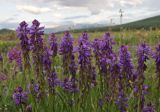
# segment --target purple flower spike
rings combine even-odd
[[[67,31],[67,33],[66,31],[62,40],[61,39],[60,50],[59,51],[61,55],[64,55],[69,53],[70,55],[72,53],[73,49],[73,38],[71,34]]]
[[[111,39],[110,33],[105,33],[103,37],[103,42],[102,40],[101,46],[102,54],[106,54],[104,55],[108,56],[106,57],[111,56],[109,55],[113,53],[112,48],[112,47],[115,43],[112,38]]]
[[[51,33],[49,38],[50,48],[52,51],[52,55],[54,58],[57,54],[58,47],[57,38],[55,34],[53,33]]]
[[[29,32],[28,24],[24,21],[20,23],[19,26],[16,31],[17,31],[17,35],[21,41],[21,47],[24,52],[27,52],[29,49],[29,40],[27,34],[28,36]]]
[[[92,44],[93,51],[96,59],[96,65],[97,63],[99,70],[100,68],[100,64],[101,50],[101,42],[103,41],[96,39],[95,38]]]
[[[63,65],[64,74],[67,75],[69,74],[69,65],[71,64],[71,60],[73,51],[73,38],[71,34],[67,31],[68,32],[65,32],[64,36],[61,41],[59,52],[60,52],[60,55],[62,55]]]
[[[24,60],[24,68],[28,68],[29,70],[30,64],[29,59],[30,61],[29,53],[30,49],[30,45],[28,36],[29,32],[28,24],[24,21],[20,23],[19,26],[16,31],[17,31],[17,35],[19,38],[21,42],[20,46],[21,44],[21,48]]]
[[[4,61],[3,60],[3,58],[1,54],[0,55],[0,62]]]
[[[91,82],[91,70],[92,72],[91,67],[91,55],[92,57],[91,52],[91,46],[88,40],[85,40],[88,38],[84,37],[83,38],[84,34],[82,34],[82,36],[79,41],[79,45],[78,49],[79,53],[78,61],[80,65],[80,72],[79,70],[80,74],[80,84],[81,88],[85,88],[87,87],[89,89]]]
[[[95,86],[96,86],[97,82],[96,81],[96,68],[94,67],[92,67],[92,73],[91,77],[92,85]]]
[[[91,44],[89,41],[89,36],[87,32],[83,32],[85,33],[82,33],[81,37],[79,39],[79,43],[87,44],[89,47]]]
[[[49,88],[51,93],[54,93],[56,85],[57,86],[61,86],[63,84],[61,82],[58,78],[56,72],[53,72],[53,74],[52,72],[48,78],[48,82]]]
[[[144,43],[140,45],[139,46],[137,51],[138,61],[138,68],[139,72],[144,72],[145,71],[147,67],[145,63],[148,59],[149,61],[149,56],[151,56],[151,50],[149,46]]]
[[[75,62],[75,57],[76,56],[72,55],[71,63],[69,67],[71,75],[72,75],[72,79],[75,80],[76,76],[76,71],[77,73],[78,66]]]
[[[119,62],[121,69],[121,74],[123,75],[121,75],[124,79],[125,77],[128,82],[129,82],[130,79],[132,82],[133,76],[133,66],[131,58],[131,55],[129,51],[128,50],[128,46],[122,45],[119,52],[119,57],[120,61]]]
[[[28,98],[28,93],[24,91],[23,90],[21,87],[17,87],[15,90],[14,94],[13,95],[13,99],[16,105],[18,106],[22,104],[27,104]]]
[[[46,47],[44,47],[43,58],[43,65],[45,70],[49,75],[51,71],[51,63],[52,63],[50,58],[52,54],[51,50]]]
[[[148,104],[145,106],[144,105],[143,112],[156,112],[155,109],[155,107],[150,103]]]
[[[39,21],[35,20],[32,22],[32,26],[29,28],[29,32],[31,35],[30,44],[32,45],[31,48],[35,51],[37,50],[35,49],[42,48],[43,48],[43,40],[41,36],[44,35],[44,30],[43,32],[44,27],[40,27],[40,25]]]
[[[64,90],[71,93],[75,93],[79,91],[79,90],[75,83],[74,84],[72,80],[71,82],[68,78],[65,78],[63,82],[63,85],[62,86]]]
[[[44,85],[43,74],[42,76],[43,72],[43,53],[44,49],[42,48],[44,48],[43,44],[43,40],[42,36],[44,35],[44,27],[40,27],[40,25],[39,21],[35,20],[32,22],[32,26],[29,28],[29,32],[31,36],[30,37],[30,41],[32,53],[33,60],[35,67],[35,72],[36,76],[40,82],[41,84],[43,83]]]
[[[128,97],[127,99],[123,91],[123,90],[119,93],[118,99],[117,97],[116,105],[117,105],[119,110],[121,111],[119,112],[127,112],[128,103],[127,105]]]
[[[154,60],[155,58],[156,68],[156,72],[158,80],[158,87],[157,87],[160,91],[160,43],[156,48],[156,50],[153,56]]]
[[[15,60],[17,65],[21,68],[22,68],[22,64],[21,51],[17,48],[12,48],[8,53],[8,57],[10,61],[11,62]]]
[[[147,64],[146,66],[145,62],[150,59],[149,58],[151,55],[151,50],[149,46],[144,43],[140,44],[142,45],[139,45],[137,52],[138,62],[137,73],[137,77],[135,85],[135,89],[133,90],[137,90],[134,92],[138,93],[139,97],[137,98],[141,101],[138,103],[138,108],[139,106],[138,110],[141,111],[143,110],[145,101],[145,95],[147,92],[148,86],[145,86],[144,83],[145,78],[144,73],[144,72],[147,68]]]

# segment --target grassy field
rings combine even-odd
[[[98,67],[95,64],[95,59],[93,55],[92,60],[92,66],[96,66],[96,70],[97,78],[96,77],[97,85],[90,88],[91,89],[82,95],[83,92],[81,90],[76,93],[71,93],[66,91],[62,88],[58,86],[53,94],[49,93],[49,90],[47,84],[45,86],[45,95],[41,94],[44,97],[37,100],[38,94],[34,95],[30,93],[27,86],[31,83],[31,79],[38,83],[37,79],[35,76],[35,68],[32,64],[33,59],[31,53],[30,54],[31,62],[30,62],[32,66],[31,70],[27,72],[27,70],[20,71],[18,67],[15,62],[10,62],[7,55],[7,52],[18,44],[20,44],[18,37],[14,34],[1,34],[0,39],[0,53],[3,57],[3,62],[0,62],[1,67],[0,68],[0,77],[6,77],[5,80],[0,79],[0,112],[32,112],[28,110],[26,110],[29,104],[32,106],[32,111],[35,112],[120,112],[116,104],[115,105],[115,100],[108,101],[106,97],[101,94],[100,90],[101,86],[100,79],[100,75],[98,71]],[[135,71],[138,65],[136,53],[137,47],[140,44],[144,42],[150,46],[153,51],[155,51],[155,47],[159,44],[160,40],[160,29],[151,30],[147,30],[141,29],[143,30],[124,30],[115,32],[114,30],[110,32],[116,44],[113,47],[114,52],[118,55],[119,53],[119,49],[121,45],[128,45],[131,53],[132,60],[134,64]],[[145,105],[151,103],[153,108],[155,108],[155,112],[160,112],[160,105],[159,107],[160,101],[160,90],[157,89],[157,85],[158,81],[155,71],[156,71],[155,60],[151,56],[150,59],[146,62],[147,68],[144,73],[145,79],[144,83],[149,86],[148,94],[145,95]],[[28,92],[28,99],[27,103],[16,106],[12,97],[16,87],[21,86],[23,90]],[[129,89],[127,95],[128,99],[128,103],[127,112],[137,112],[136,107],[137,109],[137,100],[135,97],[132,89]],[[67,77],[63,74],[63,70],[61,56],[58,54],[55,59],[53,63],[59,79],[63,80]],[[92,41],[96,38],[102,39],[103,34],[107,31],[97,31],[95,32],[88,32],[89,36],[89,40]],[[74,38],[74,46],[78,46],[78,40],[82,32],[70,32]],[[60,46],[60,42],[64,34],[62,33],[57,33],[58,41],[58,45],[59,43],[58,49]],[[45,44],[49,47],[48,40],[48,35],[45,35],[44,38]],[[80,65],[78,65],[78,70],[76,76],[78,79],[80,76]],[[76,57],[75,58],[77,65],[78,63],[78,53],[75,53]],[[46,75],[43,79],[47,82]],[[24,79],[24,75],[26,75],[26,79]],[[150,111],[144,111],[147,112],[152,112]]]

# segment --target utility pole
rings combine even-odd
[[[119,10],[120,16],[120,24],[122,24],[122,19],[124,11],[121,9]]]

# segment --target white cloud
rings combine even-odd
[[[51,11],[50,10],[50,8],[44,7],[42,7],[42,8],[29,5],[19,5],[15,7],[17,8],[17,9],[21,11],[23,11],[34,14],[39,14],[43,13]]]
[[[119,13],[119,9],[121,9],[124,11],[123,22],[127,22],[136,20],[156,15],[160,14],[159,0],[7,0],[9,1],[4,0],[0,0],[2,7],[0,7],[0,14],[1,12],[2,16],[0,19],[0,21],[15,22],[19,23],[23,20],[25,20],[31,22],[34,18],[38,19],[41,23],[45,23],[45,26],[48,27],[58,26],[64,24],[69,24],[68,20],[76,24],[77,23],[98,23],[102,21],[109,22],[112,18],[114,22],[118,24],[120,20]],[[17,17],[13,17],[10,12],[12,11],[13,14],[18,14],[18,16]],[[24,12],[28,12],[26,13],[20,13],[20,11]],[[6,7],[10,7],[6,9],[5,10]]]
[[[131,6],[135,6],[139,5],[143,3],[143,0],[120,0],[120,4],[123,6],[130,5]]]

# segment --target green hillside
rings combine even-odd
[[[154,16],[156,17],[152,17],[137,21],[124,24],[120,25],[112,26],[103,27],[95,28],[86,29],[74,30],[74,32],[88,31],[88,32],[103,31],[111,30],[114,31],[120,31],[120,29],[142,29],[142,28],[146,29],[150,29],[152,26],[152,28],[156,28],[156,27],[160,28],[160,16]]]
[[[13,30],[5,29],[1,29],[0,32],[0,34],[4,35],[3,34],[13,33],[14,31]]]

